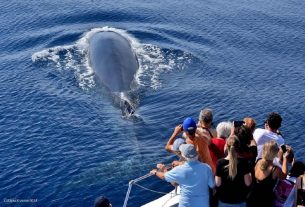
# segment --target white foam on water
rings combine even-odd
[[[183,52],[178,56],[171,51],[165,52],[159,47],[151,44],[142,44],[134,37],[125,30],[109,27],[103,27],[101,28],[95,28],[85,33],[83,37],[73,44],[71,45],[58,46],[42,50],[33,54],[32,59],[33,62],[46,62],[55,65],[58,70],[73,70],[76,78],[77,78],[79,87],[86,90],[92,88],[96,85],[94,79],[94,72],[89,63],[88,50],[89,52],[89,41],[93,35],[99,32],[111,31],[119,34],[126,38],[130,43],[138,58],[140,68],[135,76],[135,81],[137,85],[148,87],[155,89],[159,88],[162,85],[159,79],[161,73],[173,70],[175,68],[183,69],[185,63],[190,61],[189,55]]]

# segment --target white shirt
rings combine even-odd
[[[263,145],[267,142],[273,140],[280,146],[284,144],[285,142],[282,136],[268,130],[259,128],[254,131],[253,136],[257,144],[257,148],[258,152],[257,159],[261,158],[262,154]]]

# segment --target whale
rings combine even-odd
[[[122,35],[112,31],[103,31],[95,33],[90,39],[89,44],[89,63],[94,72],[95,75],[99,82],[104,86],[115,96],[114,99],[118,103],[121,108],[123,115],[130,115],[134,114],[135,110],[134,106],[131,102],[127,97],[128,92],[132,90],[132,86],[134,82],[135,76],[139,68],[139,63],[136,54],[133,50],[129,40],[122,36]]]

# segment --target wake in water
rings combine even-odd
[[[161,73],[173,70],[174,68],[183,69],[184,64],[188,63],[191,59],[190,55],[180,51],[162,49],[154,45],[148,44],[142,44],[135,38],[124,30],[108,27],[104,27],[102,28],[96,28],[89,31],[81,38],[75,44],[50,48],[43,50],[32,55],[32,61],[36,63],[39,62],[44,62],[48,64],[53,64],[59,70],[71,70],[73,71],[78,82],[79,87],[85,90],[88,90],[95,87],[97,84],[94,76],[94,72],[89,63],[89,42],[92,36],[97,33],[111,31],[119,34],[126,38],[130,43],[133,50],[137,55],[139,63],[139,68],[136,74],[132,90],[127,93],[121,94],[111,94],[116,98],[120,98],[135,108],[140,101],[132,95],[136,92],[139,87],[149,87],[155,89],[161,87],[161,82],[158,80]],[[127,106],[124,110],[128,110]]]

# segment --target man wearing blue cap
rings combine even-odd
[[[152,169],[151,173],[162,179],[164,179],[169,182],[179,184],[181,188],[181,196],[179,202],[179,207],[188,207],[186,206],[196,207],[209,206],[209,188],[214,188],[215,184],[214,181],[214,177],[211,168],[206,164],[198,161],[198,155],[194,145],[190,144],[183,144],[179,147],[182,157],[187,161],[182,165],[178,166],[167,172],[166,168],[164,168],[164,171],[159,171],[156,169]]]
[[[189,117],[185,119],[182,124],[177,125],[174,130],[165,147],[166,150],[170,152],[177,152],[180,145],[185,143],[189,143],[190,141],[190,139],[192,139],[195,137],[197,126],[195,121],[190,117]],[[184,137],[186,138],[177,138],[177,137],[180,133],[184,133]]]
[[[182,144],[181,138],[176,139],[176,138],[179,134],[183,132],[185,134],[183,134],[185,138],[185,142],[189,144],[193,144],[198,153],[199,157],[199,161],[206,163],[211,167],[213,172],[217,171],[216,170],[215,165],[214,165],[209,151],[208,144],[205,138],[201,137],[203,135],[200,133],[196,134],[197,130],[197,125],[193,118],[189,117],[183,121],[183,123],[175,127],[175,129],[172,135],[164,148],[170,152],[174,152],[175,148],[179,147],[180,144]],[[177,162],[174,162],[174,165],[177,165]],[[177,145],[179,146],[174,146]]]

